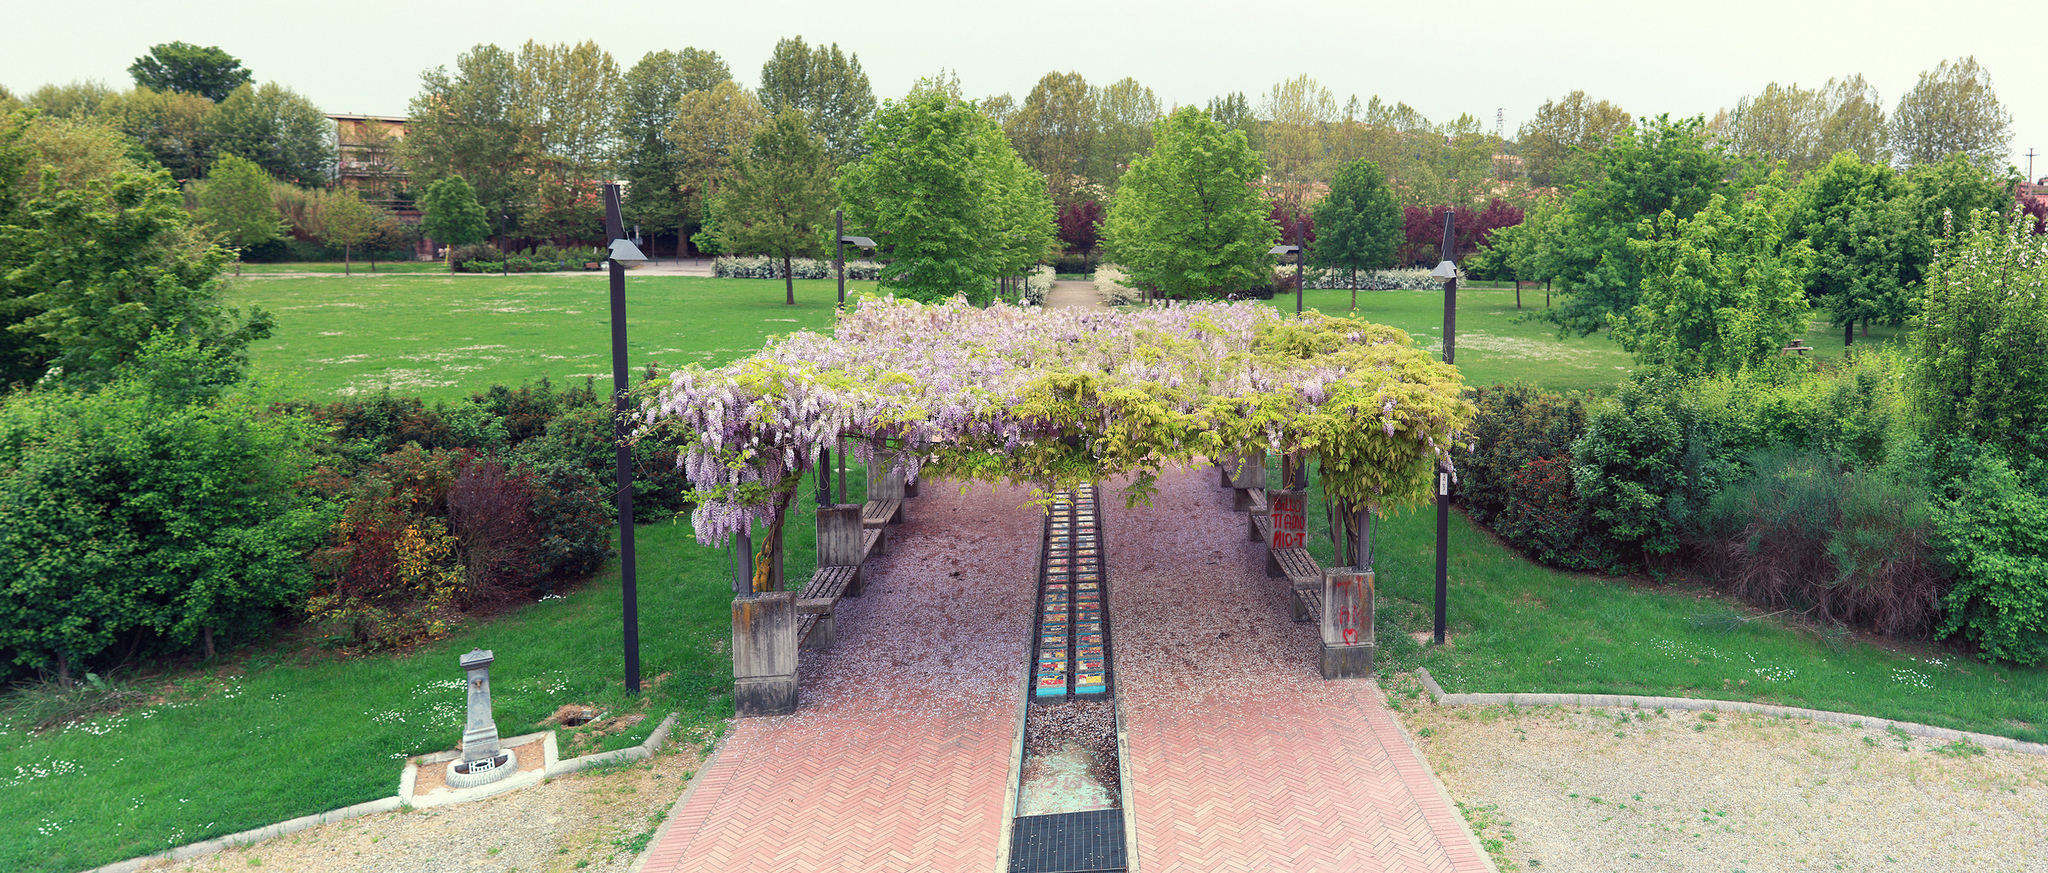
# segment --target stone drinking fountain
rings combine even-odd
[[[467,720],[461,747],[461,756],[449,763],[446,778],[448,786],[458,789],[482,786],[510,776],[518,770],[517,758],[510,749],[501,750],[498,733],[492,714],[488,669],[493,660],[492,651],[478,649],[460,657],[460,663],[467,676]]]

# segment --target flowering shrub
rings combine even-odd
[[[759,354],[718,369],[684,368],[643,393],[641,439],[665,437],[679,447],[681,466],[696,489],[693,520],[700,543],[716,544],[758,522],[777,530],[797,480],[842,433],[855,437],[855,457],[882,456],[914,477],[924,468],[966,480],[1004,480],[1053,488],[1130,474],[1134,499],[1142,497],[1164,465],[1252,449],[1312,452],[1323,464],[1326,494],[1383,510],[1428,499],[1432,468],[1451,469],[1450,447],[1473,415],[1453,370],[1416,348],[1404,330],[1316,314],[1284,321],[1271,307],[1255,304],[1170,305],[1122,312],[902,302],[870,299],[840,318],[832,337],[802,331],[776,341]]]
[[[1102,296],[1104,304],[1110,306],[1121,306],[1134,305],[1145,301],[1145,292],[1130,286],[1128,277],[1120,268],[1113,264],[1101,264],[1095,269],[1094,282],[1097,290]]]
[[[1024,295],[1028,305],[1043,306],[1057,276],[1052,265],[1037,265],[1025,278]]]
[[[781,259],[767,256],[736,256],[726,255],[713,258],[713,276],[723,278],[784,279]],[[829,279],[837,276],[833,261],[826,259],[792,258],[790,269],[796,279]],[[846,264],[846,277],[850,280],[878,280],[881,276],[882,265],[873,261],[859,261],[849,260]]]
[[[1357,276],[1358,290],[1440,290],[1443,286],[1443,280],[1432,277],[1429,270],[1414,268],[1370,271],[1360,271]],[[1312,269],[1304,272],[1304,280],[1310,289],[1351,289],[1351,277],[1349,271],[1337,269],[1317,270]],[[1276,280],[1283,275],[1289,283],[1287,290],[1291,291],[1294,272],[1291,265],[1276,271]]]

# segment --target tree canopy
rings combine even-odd
[[[137,86],[159,91],[167,91],[199,95],[217,103],[225,99],[238,88],[250,83],[253,75],[236,59],[217,46],[202,47],[178,41],[153,46],[147,54],[136,59],[128,69]]]
[[[1936,162],[1958,153],[1987,168],[2005,161],[2011,136],[2011,115],[1997,99],[1989,74],[1970,55],[1952,61],[1941,61],[1934,70],[1921,73],[1915,86],[1903,96],[1892,114],[1891,138],[1899,161],[1909,167]]]
[[[762,66],[759,99],[767,114],[773,116],[789,108],[801,111],[825,145],[826,152],[836,164],[859,159],[865,146],[861,127],[877,109],[874,95],[857,54],[843,53],[837,44],[807,46],[801,36],[779,40],[769,60]]]
[[[1151,152],[1134,161],[1108,212],[1102,231],[1111,257],[1135,280],[1171,297],[1212,298],[1268,282],[1272,261],[1269,252],[1279,232],[1267,218],[1270,207],[1257,186],[1266,171],[1263,159],[1250,149],[1241,131],[1226,128],[1197,108],[1184,107],[1156,125],[1156,143]]]
[[[1576,90],[1559,99],[1545,102],[1518,132],[1517,149],[1531,184],[1540,187],[1561,187],[1575,183],[1586,175],[1585,157],[1602,149],[1609,143],[1631,131],[1633,120],[1628,112],[1605,100],[1594,100],[1582,91]]]
[[[1357,271],[1382,269],[1394,265],[1395,249],[1403,237],[1403,214],[1379,167],[1371,161],[1359,159],[1340,168],[1327,196],[1314,206],[1314,222],[1317,232],[1315,244],[1309,251],[1310,260],[1320,267],[1343,269],[1349,272],[1355,300]]]
[[[260,86],[243,85],[222,100],[205,121],[205,131],[215,154],[240,156],[254,162],[274,179],[303,187],[324,186],[330,182],[335,158],[334,125],[320,108],[309,99],[284,86],[267,82]]]
[[[978,300],[990,295],[996,278],[1017,274],[1055,245],[1054,211],[1043,177],[1024,164],[996,125],[943,84],[927,80],[902,101],[887,101],[866,128],[867,155],[842,170],[836,182],[851,227],[863,228],[891,253],[881,279],[882,289],[919,300],[939,301],[961,293]]]
[[[730,70],[716,52],[687,47],[680,51],[663,50],[649,53],[624,74],[625,101],[618,114],[618,165],[627,196],[622,208],[625,221],[650,228],[650,233],[672,230],[679,234],[678,254],[682,240],[701,219],[701,210],[683,184],[683,161],[666,136],[676,122],[680,104],[685,95],[710,89],[730,79]]]
[[[461,176],[450,176],[431,183],[419,200],[422,216],[419,228],[424,235],[444,245],[462,245],[481,241],[490,235],[490,223],[473,190]]]
[[[795,305],[791,259],[819,255],[833,226],[833,210],[838,202],[822,140],[813,133],[804,113],[788,108],[755,134],[747,151],[735,165],[732,182],[721,191],[714,202],[710,231],[718,241],[720,251],[777,255],[783,260],[787,304]]]

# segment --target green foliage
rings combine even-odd
[[[972,299],[987,299],[998,276],[1017,275],[1051,248],[1054,239],[1053,210],[1043,179],[1023,164],[994,123],[938,83],[925,82],[901,102],[887,101],[866,128],[868,154],[842,170],[836,186],[846,208],[848,229],[864,228],[892,255],[882,280],[882,289],[928,303],[964,293]]]
[[[198,189],[198,207],[194,217],[229,246],[237,250],[279,238],[285,230],[272,195],[271,180],[262,167],[244,158],[229,155],[217,162],[204,185]]]
[[[154,90],[195,94],[217,103],[223,101],[237,88],[249,83],[253,75],[238,60],[216,46],[202,47],[178,41],[153,46],[146,55],[135,60],[128,69],[137,86]]]
[[[844,54],[836,44],[807,47],[801,36],[779,40],[769,60],[762,65],[759,99],[769,117],[793,109],[804,114],[812,130],[836,165],[860,159],[872,142],[863,138],[863,127],[876,111],[875,97],[856,54]]]
[[[678,116],[678,105],[686,94],[708,90],[731,78],[730,69],[716,52],[687,47],[681,50],[650,51],[622,77],[625,98],[618,114],[618,166],[627,197],[621,208],[625,222],[647,228],[651,235],[672,230],[680,235],[696,221],[698,206],[683,186],[684,163],[665,135]]]
[[[1636,304],[1645,273],[1631,242],[1640,240],[1657,227],[1654,220],[1667,211],[1676,219],[1688,219],[1708,205],[1714,195],[1729,193],[1727,158],[1707,136],[1701,118],[1672,121],[1666,116],[1644,120],[1638,130],[1622,134],[1598,153],[1591,178],[1569,196],[1543,255],[1542,277],[1554,277],[1566,301],[1545,316],[1567,329],[1587,334],[1606,326],[1608,314],[1628,314]]]
[[[1572,444],[1572,473],[1579,498],[1587,513],[1585,532],[1612,545],[1632,563],[1676,552],[1685,534],[1694,529],[1705,506],[1729,476],[1729,463],[1722,453],[1719,425],[1688,393],[1683,382],[1666,374],[1638,374],[1622,385],[1611,402],[1593,411],[1585,435]]]
[[[1224,127],[1196,108],[1185,107],[1157,124],[1155,149],[1134,162],[1122,181],[1102,229],[1109,255],[1138,283],[1171,297],[1213,298],[1266,283],[1271,265],[1270,251],[1279,232],[1267,218],[1269,207],[1256,185],[1266,172],[1263,159],[1249,148],[1241,132]]]
[[[1726,447],[1730,452],[1752,452],[1779,446],[1816,451],[1849,463],[1867,466],[1885,462],[1895,447],[1910,439],[1910,409],[1905,394],[1906,359],[1901,350],[1889,345],[1863,349],[1848,361],[1805,368],[1755,370],[1701,380],[1691,389],[1719,424]]]
[[[244,84],[226,97],[205,120],[205,130],[217,154],[242,156],[254,162],[274,179],[302,186],[322,186],[330,183],[336,151],[334,125],[315,102],[287,87],[271,82],[258,87]]]
[[[1460,461],[1459,500],[1475,521],[1491,526],[1504,540],[1544,564],[1572,569],[1602,569],[1615,563],[1613,556],[1602,553],[1602,542],[1581,532],[1584,513],[1573,489],[1571,445],[1586,432],[1585,402],[1579,395],[1548,392],[1524,382],[1475,389],[1470,396],[1477,410],[1469,435],[1476,450]]]
[[[422,233],[439,243],[456,246],[481,242],[490,235],[490,222],[469,183],[462,176],[449,176],[431,183],[419,200],[422,216],[420,224]]]
[[[32,338],[57,381],[89,386],[105,380],[117,366],[132,359],[159,332],[169,331],[236,356],[252,340],[268,336],[272,323],[268,315],[253,309],[248,320],[217,303],[226,254],[194,231],[167,174],[124,170],[74,186],[60,186],[55,169],[46,169],[40,191],[28,202],[22,225],[0,228],[8,247],[18,245],[30,258],[4,278],[12,297],[23,300],[32,314],[11,329]],[[277,220],[268,198],[268,180],[251,164],[252,181],[260,182],[272,224]]]
[[[456,244],[480,240],[500,217],[514,212],[521,197],[520,176],[533,160],[539,138],[534,110],[522,93],[518,60],[514,54],[493,44],[479,44],[457,58],[453,75],[443,66],[421,73],[421,93],[410,102],[410,120],[401,153],[414,185],[428,189],[445,178],[462,177],[487,220],[484,233],[453,238],[426,231],[437,242]]]
[[[1522,157],[1530,183],[1535,186],[1567,188],[1597,175],[1597,153],[1612,141],[1629,133],[1633,120],[1628,112],[1605,100],[1593,101],[1584,92],[1575,90],[1562,98],[1545,102],[1536,112],[1533,118],[1519,129],[1516,141],[1517,152]]]
[[[1805,332],[1808,306],[1803,285],[1813,257],[1804,240],[1787,241],[1786,222],[1792,200],[1783,189],[1772,183],[1752,190],[1736,204],[1717,194],[1692,219],[1677,219],[1669,210],[1657,217],[1653,229],[1639,230],[1628,246],[1640,263],[1643,277],[1638,302],[1628,313],[1610,316],[1613,338],[1634,355],[1639,365],[1666,368],[1685,376],[1733,372],[1766,366],[1782,359],[1781,348]]]
[[[364,202],[352,191],[344,191],[335,196],[327,203],[322,216],[323,230],[322,237],[329,245],[339,245],[344,248],[345,274],[354,247],[370,241],[378,235],[384,215],[381,210]]]
[[[311,446],[318,434],[306,421],[269,410],[259,399],[233,393],[209,399],[159,396],[146,378],[154,363],[191,355],[193,344],[157,343],[137,366],[93,394],[42,390],[12,397],[0,411],[0,511],[9,521],[0,532],[0,644],[12,651],[15,662],[34,666],[91,661],[118,644],[152,638],[182,649],[216,633],[260,633],[281,611],[294,607],[310,585],[302,555],[316,543],[330,516],[323,502],[299,486],[312,468]]]
[[[2048,288],[2048,236],[2032,235],[2026,217],[2008,219],[1977,213],[1936,262],[1927,279],[1918,330],[1913,339],[1912,397],[1929,433],[1962,437],[1977,442],[2040,451],[2040,435],[2048,431],[2048,312],[2039,301]]]
[[[1891,141],[1902,163],[1909,166],[1924,165],[1959,155],[1980,166],[1993,167],[2005,159],[2010,141],[2012,116],[1997,99],[1989,75],[1970,55],[1952,61],[1943,60],[1935,69],[1921,73],[1915,87],[1902,96],[1892,115]]]
[[[1780,448],[1754,453],[1746,460],[1751,473],[1715,496],[1703,515],[1697,551],[1717,582],[1745,601],[1768,610],[1792,609],[1822,621],[1862,627],[1891,636],[1921,635],[1933,629],[1939,616],[1942,576],[1933,557],[1934,526],[1925,489],[1886,470],[1847,468],[1832,456],[1818,451]]]
[[[810,131],[803,113],[787,109],[754,135],[747,155],[737,163],[731,183],[718,193],[713,209],[719,220],[708,232],[721,252],[778,255],[786,265],[791,258],[820,256],[834,223],[832,212],[838,203],[822,141]],[[787,303],[795,304],[793,275],[785,271]]]
[[[1832,324],[1844,329],[1845,340],[1854,340],[1849,330],[1856,322],[1901,325],[1910,314],[1910,294],[1920,271],[1914,256],[1920,231],[1915,227],[1903,180],[1885,165],[1864,162],[1847,152],[1837,155],[1801,182],[1789,232],[1807,241],[1815,255],[1814,269],[1808,275],[1808,288],[1814,297],[1826,300],[1832,312]]]
[[[1315,243],[1309,249],[1309,260],[1319,267],[1343,269],[1349,271],[1355,285],[1357,271],[1382,269],[1393,266],[1395,249],[1404,238],[1403,214],[1378,165],[1362,158],[1342,166],[1331,183],[1328,195],[1316,203],[1314,210]]]
[[[1934,516],[1941,537],[1940,554],[1955,571],[1955,582],[1943,600],[1946,613],[1937,633],[1944,636],[1955,634],[1980,648],[1986,657],[2034,666],[2048,660],[2048,521],[2048,489],[2042,488],[2042,470],[2037,462],[2022,470],[1996,450],[1979,453],[1965,475],[1954,483],[1955,493],[1939,501]]]

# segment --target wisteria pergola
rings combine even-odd
[[[718,546],[757,523],[769,529],[762,550],[774,545],[801,477],[817,465],[820,452],[851,438],[857,458],[882,458],[907,472],[964,481],[1004,481],[1054,489],[1130,475],[1129,500],[1145,500],[1159,472],[1170,466],[1265,451],[1320,461],[1325,499],[1378,514],[1430,499],[1434,469],[1454,471],[1452,449],[1474,415],[1456,368],[1434,360],[1400,329],[1312,312],[1284,319],[1270,307],[1252,303],[1194,303],[1120,312],[869,300],[841,316],[831,336],[802,331],[774,341],[752,357],[716,369],[684,368],[642,389],[638,437],[673,441],[696,492],[693,520],[699,542]]]

